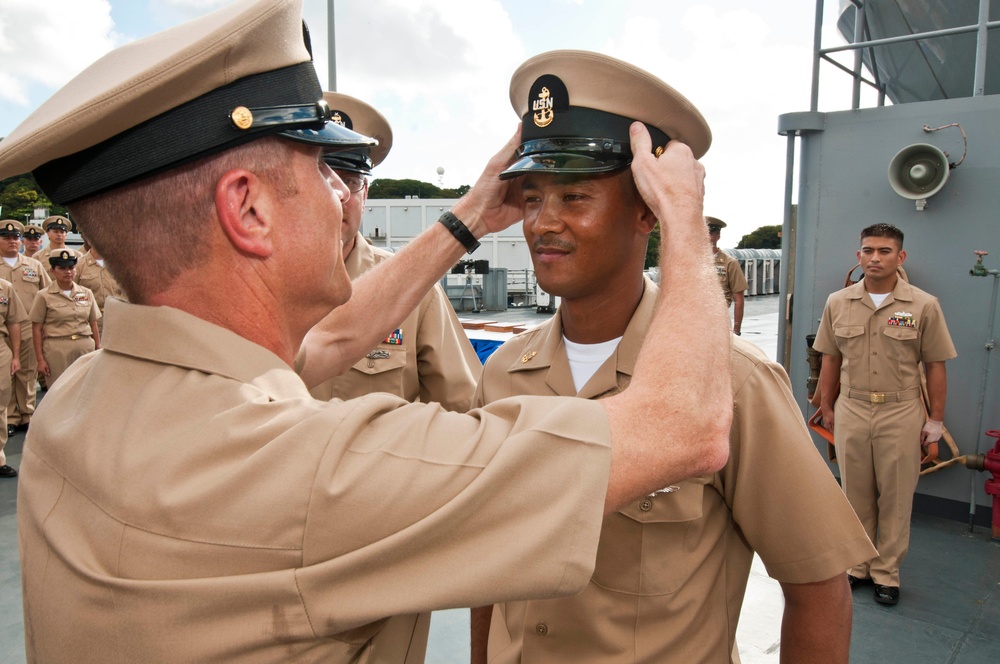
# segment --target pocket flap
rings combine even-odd
[[[913,340],[917,339],[919,335],[919,330],[915,328],[896,326],[888,326],[883,329],[884,335],[893,339],[904,341]]]
[[[837,337],[848,338],[856,337],[864,334],[865,330],[864,325],[849,325],[845,326],[840,326],[835,328],[834,332]]]
[[[403,368],[406,364],[406,346],[382,344],[352,366],[355,370],[372,375]]]

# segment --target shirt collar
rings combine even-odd
[[[309,398],[309,394],[298,375],[274,353],[226,329],[175,308],[146,306],[109,299],[106,305],[102,346],[108,352],[226,377],[245,383],[252,383],[276,400],[295,397]]]

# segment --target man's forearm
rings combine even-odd
[[[443,224],[434,223],[396,254],[355,280],[349,301],[333,311],[309,331],[303,341],[306,361],[299,373],[307,386],[312,387],[345,371],[391,333],[417,305],[427,292],[467,251]],[[512,159],[518,138],[518,132],[490,162],[474,188],[453,207],[452,212],[478,240],[488,233],[506,228],[520,218],[520,206],[515,204],[509,183],[498,180],[498,175]]]
[[[442,224],[435,223],[390,259],[381,263],[354,281],[352,285],[352,295],[348,302],[334,310],[307,334],[303,342],[307,361],[300,373],[307,386],[312,387],[346,370],[387,336],[415,308],[426,293],[465,254],[465,249]],[[388,284],[392,284],[391,297],[386,297]]]
[[[927,382],[928,412],[929,419],[943,422],[945,410],[947,390],[947,384],[945,362],[925,362],[925,370]]]
[[[734,293],[734,317],[733,330],[736,334],[740,335],[744,316],[745,298],[743,293]]]
[[[840,574],[826,581],[802,584],[781,584],[785,599],[781,631],[780,663],[785,664],[808,662],[818,664],[841,664],[849,661],[852,618],[852,601],[846,574]]]
[[[628,390],[601,402],[608,412],[612,435],[612,465],[605,508],[610,512],[645,494],[691,476],[720,469],[728,455],[728,436],[732,413],[729,318],[716,275],[702,209],[704,171],[684,145],[671,142],[658,160],[651,156],[648,134],[634,127],[632,171],[641,195],[660,222],[663,236],[661,259],[661,293]]]

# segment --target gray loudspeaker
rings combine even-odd
[[[948,179],[950,170],[947,155],[937,147],[927,144],[914,144],[900,150],[892,159],[888,169],[888,177],[890,185],[895,192],[905,198],[924,202],[943,188]],[[918,202],[918,209],[922,209],[922,205]]]

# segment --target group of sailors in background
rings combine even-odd
[[[17,477],[17,471],[7,464],[3,449],[9,437],[28,428],[34,411],[39,383],[44,387],[52,385],[77,358],[100,347],[101,319],[105,301],[109,297],[125,298],[123,291],[107,269],[100,254],[86,243],[79,249],[68,247],[65,239],[74,226],[66,217],[55,215],[45,219],[40,226],[7,219],[0,221],[0,323],[0,402],[7,407],[0,412],[0,477]],[[42,249],[44,235],[48,238],[47,246]]]

